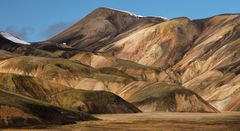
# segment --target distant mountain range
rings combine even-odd
[[[202,19],[192,20],[185,17],[170,19],[159,17],[146,17],[123,11],[106,8],[98,8],[81,20],[66,30],[48,40],[31,44],[5,32],[0,33],[0,88],[0,112],[10,111],[6,114],[0,114],[0,126],[5,127],[44,124],[56,124],[71,123],[80,120],[92,120],[97,119],[87,114],[106,113],[168,112],[207,112],[240,111],[240,14],[224,14]],[[51,116],[53,112],[55,117],[50,121],[46,115]],[[20,125],[14,125],[15,121],[19,121]],[[42,111],[46,114],[41,114],[36,110]]]

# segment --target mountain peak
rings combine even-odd
[[[99,8],[97,8],[96,11],[102,10],[103,11],[110,11],[124,13],[129,14],[129,15],[137,17],[143,17],[145,16],[138,15],[134,13],[128,11],[111,8],[101,7]]]
[[[9,40],[15,43],[23,44],[28,45],[29,45],[31,44],[27,42],[11,34],[7,32],[0,32],[0,36],[4,37],[4,38]]]
[[[144,17],[152,17],[161,18],[165,20],[168,20],[168,18],[161,16],[145,16],[139,15],[135,13],[123,10],[111,8],[103,7],[101,7],[96,9],[92,12],[115,12],[129,14],[130,16],[139,17],[139,18]]]

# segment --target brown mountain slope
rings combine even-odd
[[[50,58],[27,56],[12,56],[1,61],[0,77],[0,81],[1,89],[7,90],[16,93],[40,100],[47,102],[54,103],[60,106],[71,109],[73,108],[76,109],[80,106],[76,103],[84,102],[87,106],[87,112],[92,113],[132,113],[141,112],[136,107],[127,102],[116,95],[109,92],[104,92],[77,90],[72,88],[81,88],[94,89],[94,86],[96,86],[96,90],[110,90],[103,84],[112,83],[128,83],[134,80],[135,78],[121,72],[106,72],[99,70],[94,69],[88,66],[78,63],[69,60],[56,58]],[[61,94],[65,94],[67,92],[66,96],[59,97],[54,98],[53,96],[57,96]],[[74,105],[69,105],[72,103]]]
[[[121,70],[133,76],[136,71],[127,71],[129,68],[118,67],[115,61],[118,59],[132,61],[136,63],[157,69],[152,80],[161,81],[166,81],[176,83],[194,91],[219,109],[222,110],[231,108],[226,107],[234,98],[239,88],[239,69],[240,65],[239,60],[239,49],[240,14],[225,14],[203,19],[195,20],[191,20],[187,18],[178,18],[157,23],[133,30],[129,31],[127,35],[122,34],[121,37],[114,38],[114,41],[99,43],[101,47],[95,52],[102,52],[88,55],[81,53],[75,55],[70,58],[97,68],[109,67],[110,66]],[[141,72],[139,76],[145,73]],[[83,46],[81,49],[85,49]]]
[[[226,106],[228,102],[232,103],[230,100],[239,89],[240,88],[239,73],[239,69],[240,65],[239,61],[240,51],[239,45],[240,39],[239,40],[240,22],[240,15],[220,15],[203,21],[203,31],[196,41],[193,43],[193,47],[189,50],[179,62],[165,72],[170,72],[174,77],[170,78],[165,74],[161,72],[160,76],[164,79],[171,79],[173,78],[184,86],[188,88],[193,90],[213,104],[220,109],[227,108]]]
[[[46,41],[41,44],[36,45],[37,47],[48,50],[49,48],[54,49],[54,46],[64,43],[66,43],[69,48],[91,51],[97,50],[99,48],[103,47],[115,39],[121,35],[125,32],[132,30],[135,30],[143,26],[149,26],[155,23],[159,23],[165,20],[161,18],[147,17],[141,17],[133,15],[128,13],[110,9],[106,8],[98,8],[88,15],[83,19],[65,31],[47,41]]]
[[[192,91],[175,92],[175,97],[171,97],[172,100],[180,94],[184,94],[186,98],[192,98],[187,102],[189,106],[182,106],[194,108],[190,103],[195,102],[200,105],[204,104],[204,106],[195,110],[209,109],[213,109],[199,98],[200,95],[219,110],[238,110],[240,105],[234,101],[237,101],[240,82],[239,71],[239,39],[240,15],[236,14],[232,14],[220,15],[205,19],[193,20],[184,17],[168,20],[164,20],[160,18],[148,17],[141,17],[124,12],[114,10],[105,8],[99,8],[65,31],[47,41],[33,45],[40,49],[51,51],[51,54],[67,58],[71,60],[28,56],[30,57],[20,56],[2,60],[0,64],[0,72],[31,76],[42,80],[46,83],[57,83],[65,87],[69,87],[77,89],[98,90],[110,91],[127,99],[137,91],[145,89],[150,84],[160,82],[171,82],[191,90],[198,94],[187,94]],[[145,92],[152,92],[148,90]]]
[[[0,81],[3,89],[44,101],[53,103],[63,107],[78,110],[83,110],[92,113],[130,113],[139,112],[139,110],[119,97],[108,92],[104,92],[76,90],[74,89],[101,90],[110,91],[121,96],[126,99],[135,92],[144,89],[148,84],[152,83],[156,80],[148,81],[139,81],[140,78],[136,78],[127,74],[124,70],[118,70],[118,68],[107,67],[95,69],[91,67],[70,60],[55,58],[49,58],[29,56],[16,56],[0,61]],[[146,70],[151,67],[145,67],[145,66],[130,62],[131,61],[118,60],[119,68],[124,67],[136,70]]]
[[[101,49],[101,52],[109,53],[114,52],[114,56],[118,58],[134,61],[140,64],[147,65],[153,65],[157,67],[166,68],[173,65],[178,61],[191,46],[191,43],[197,38],[200,33],[196,25],[190,20],[186,18],[180,18],[171,20],[146,28],[140,30],[133,33],[132,34]]]
[[[123,72],[129,75],[134,77],[138,80],[151,81],[155,81],[158,79],[157,77],[160,70],[157,68],[149,66],[142,65],[132,61],[120,59],[117,58],[112,56],[107,56],[101,53],[82,52],[80,53],[79,53],[70,58],[71,60],[78,61],[82,63],[98,69],[104,71],[108,72],[110,69],[114,71],[114,70]]]

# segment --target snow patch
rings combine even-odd
[[[0,32],[0,36],[1,35],[5,38],[15,43],[23,44],[28,45],[29,45],[31,44],[19,38],[17,38],[17,37],[12,35],[12,34],[5,32]]]
[[[161,16],[151,16],[149,17],[153,17],[160,18],[166,20],[170,20],[168,18]]]
[[[110,8],[109,9],[121,12],[127,13],[132,16],[139,17],[143,17],[145,16],[138,15],[134,13],[127,11],[121,10]]]
[[[122,12],[127,13],[132,16],[139,17],[145,17],[147,16],[138,15],[134,13],[128,11],[120,10],[112,8],[109,8],[109,9]],[[152,16],[150,17],[155,17],[165,19],[163,20],[168,20],[168,18],[160,16]]]

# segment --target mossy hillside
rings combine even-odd
[[[129,80],[133,80],[134,78],[127,75],[122,72],[112,72],[111,70],[113,69],[109,69],[110,71],[107,71],[107,69],[102,70],[98,70],[86,65],[84,65],[80,63],[65,59],[57,58],[52,58],[36,57],[26,56],[22,56],[20,57],[12,58],[7,61],[8,63],[3,66],[3,68],[8,68],[21,70],[21,71],[25,72],[24,75],[35,75],[34,72],[39,71],[36,77],[38,77],[44,79],[51,79],[59,77],[60,78],[67,78],[65,79],[74,78],[94,78],[103,81],[125,82],[128,83]],[[119,77],[122,78],[121,81],[119,81]]]
[[[54,72],[58,70],[60,71],[63,70],[67,70],[71,73],[76,74],[80,74],[88,75],[92,73],[91,70],[92,72],[91,68],[88,67],[65,59],[57,58],[50,58],[38,57],[27,56],[23,56],[19,57],[16,57],[9,60],[9,65],[6,65],[9,67],[5,67],[5,68],[9,68],[10,65],[12,68],[16,68],[24,71],[28,73],[33,71],[37,69],[38,68],[42,69],[44,71]]]
[[[4,50],[0,50],[0,60],[3,60],[7,59],[18,56],[17,54],[14,54],[10,52]]]
[[[1,89],[2,89],[13,92],[21,94],[27,96],[37,99],[41,100],[46,101],[48,100],[48,96],[47,94],[51,93],[51,91],[44,88],[41,82],[41,81],[36,78],[28,76],[18,75],[14,74],[0,73],[0,83]]]
[[[143,65],[137,63],[129,60],[120,59],[116,59],[116,61],[119,65],[127,68],[138,69],[148,70],[149,69],[155,70],[158,68]]]
[[[165,111],[176,112],[176,111],[183,112],[215,112],[213,113],[219,112],[218,110],[208,103],[194,92],[190,90],[182,88],[180,88],[178,89],[170,90],[166,92],[165,93],[165,94],[158,97],[150,97],[141,101],[135,102],[133,104],[141,109],[140,106],[141,107],[148,105],[148,110],[155,111],[160,111],[167,112]],[[185,99],[178,98],[181,97]],[[142,109],[143,111],[144,109],[144,108]]]
[[[187,27],[187,25],[191,23],[191,20],[187,18],[175,18],[177,19],[173,19],[169,21],[163,22],[157,25],[156,24],[156,29],[160,29],[158,30],[162,32],[160,33],[166,33],[164,34],[172,33],[176,32],[177,29],[181,27]]]
[[[122,82],[126,84],[127,84],[133,81],[134,81],[138,80],[134,77],[127,74],[120,70],[114,68],[108,67],[103,67],[105,68],[100,68],[97,70],[103,74],[114,76],[112,77],[112,81],[114,81],[120,77],[124,78],[123,79],[125,78],[126,79]],[[109,76],[106,76],[105,79],[109,79]],[[100,79],[103,78],[105,77],[100,77]],[[114,77],[115,75],[115,79]]]
[[[57,57],[58,57],[58,56],[50,52],[43,50],[28,46],[22,46],[18,48],[14,51],[14,53],[27,56],[32,56],[47,57],[51,57],[49,58],[54,57],[52,58]]]
[[[14,107],[19,108],[24,111],[40,119],[43,123],[48,124],[61,124],[74,123],[75,121],[82,120],[88,120],[95,119],[95,118],[85,113],[75,113],[75,112],[60,108],[34,99],[27,97],[14,93],[10,92],[0,89],[0,104]]]
[[[180,86],[172,83],[158,82],[157,82],[152,84],[145,86],[147,87],[143,87],[143,89],[138,91],[129,97],[127,100],[128,101],[132,103],[142,101],[149,98],[161,98],[159,97],[163,98],[170,92],[173,90],[178,89],[184,88]]]
[[[103,67],[105,68],[101,68],[97,69],[102,73],[107,74],[115,74],[115,75],[124,77],[135,80],[137,79],[127,74],[120,70],[114,68],[108,67]]]
[[[159,96],[151,96],[143,100],[137,102],[133,102],[134,105],[138,107],[139,106],[145,105],[149,105],[149,107],[152,103],[156,103],[155,111],[174,111],[172,112],[176,111],[176,102],[175,97],[176,93],[180,93],[185,95],[185,94],[190,96],[191,95],[194,93],[189,91],[190,90],[184,89],[173,89],[171,90],[166,90],[161,92],[161,94],[159,91]],[[154,110],[154,107],[153,108]]]
[[[102,91],[92,91],[76,89],[69,89],[71,90],[66,90],[62,92],[52,96],[53,101],[59,105],[60,106],[66,108],[71,109],[74,104],[80,101],[81,102],[82,102],[87,106],[89,114],[90,113],[112,113],[116,112],[112,107],[108,107],[108,105],[120,104],[129,109],[126,110],[131,110],[132,114],[134,112],[139,112],[139,110],[135,107],[129,103],[125,101],[120,97],[110,92]]]
[[[16,88],[15,84],[12,79],[14,75],[15,74],[4,73],[0,73],[0,86],[1,88],[9,91],[16,92]]]

